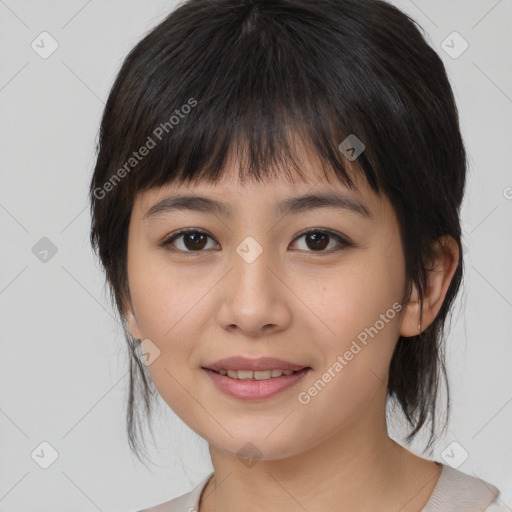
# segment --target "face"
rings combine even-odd
[[[374,404],[377,395],[383,408],[388,370],[393,350],[400,334],[401,300],[405,285],[404,259],[397,219],[387,198],[375,195],[362,179],[353,174],[358,190],[351,190],[337,181],[327,182],[317,163],[304,155],[303,163],[307,181],[278,179],[264,183],[238,183],[238,166],[229,164],[223,179],[215,184],[171,185],[141,192],[134,202],[128,237],[128,277],[133,308],[126,316],[131,335],[141,339],[149,355],[148,370],[161,397],[185,423],[209,443],[234,455],[250,442],[262,459],[272,460],[298,454],[347,429]],[[268,379],[270,373],[257,373],[257,380],[238,380],[211,372],[216,361],[236,356],[252,360],[263,357],[277,358],[305,371]],[[222,203],[225,211],[206,208],[207,201],[173,207],[168,200],[182,195],[197,196]],[[328,195],[350,200],[326,206],[322,201],[290,201],[303,195]]]

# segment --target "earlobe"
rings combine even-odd
[[[420,334],[420,328],[419,322],[420,316],[420,311],[419,296],[416,285],[412,283],[412,292],[409,301],[404,308],[400,330],[399,332],[401,337],[410,337]],[[423,323],[425,326],[425,317],[423,317]]]
[[[453,237],[449,236],[443,236],[436,243],[436,254],[431,266],[427,271],[427,286],[423,302],[423,309],[421,317],[421,324],[419,327],[420,317],[420,307],[418,290],[414,284],[410,299],[405,308],[400,329],[400,335],[404,337],[411,337],[419,334],[432,323],[442,306],[445,297],[454,274],[457,268],[459,259],[459,249],[457,243]]]
[[[143,339],[136,319],[131,306],[129,306],[124,316],[125,318],[126,325],[131,336],[137,339]]]

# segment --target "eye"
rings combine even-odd
[[[352,247],[354,244],[350,242],[340,235],[332,231],[319,229],[311,229],[298,236],[295,240],[299,240],[305,237],[306,245],[306,249],[300,247],[299,250],[304,250],[313,249],[309,252],[333,252],[348,247]],[[215,240],[202,230],[191,228],[178,231],[164,240],[161,245],[166,247],[173,246],[177,249],[168,249],[177,252],[187,253],[197,252],[204,252],[203,249],[207,249],[208,239]],[[326,251],[325,249],[329,246],[333,240],[343,247],[338,249]],[[219,249],[220,245],[217,243],[208,248]],[[175,245],[175,241],[181,242]]]
[[[206,232],[198,229],[189,228],[181,230],[171,236],[162,242],[163,246],[173,245],[174,241],[181,239],[180,242],[181,247],[177,247],[177,252],[204,252],[202,251],[207,245],[207,239],[209,238],[213,240]],[[218,243],[215,247],[219,247]]]
[[[295,240],[300,240],[301,238],[305,238],[306,251],[309,248],[313,250],[308,252],[333,252],[348,247],[352,247],[354,244],[350,242],[340,235],[332,231],[319,229],[311,229],[298,236]],[[333,240],[343,247],[342,248],[326,251],[325,250]]]

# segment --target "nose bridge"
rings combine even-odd
[[[270,286],[269,282],[271,275],[268,267],[271,267],[275,259],[271,249],[265,242],[263,235],[256,238],[256,236],[248,235],[238,245],[233,256],[234,274],[234,278],[239,285],[255,290],[262,291],[261,288]]]

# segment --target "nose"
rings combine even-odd
[[[283,264],[273,255],[271,250],[265,250],[254,239],[250,238],[241,243],[230,259],[231,269],[225,277],[219,289],[221,303],[217,313],[219,325],[229,331],[240,330],[244,335],[253,337],[262,335],[266,335],[286,329],[290,324],[292,316],[290,307],[292,294],[286,284],[286,278]]]

